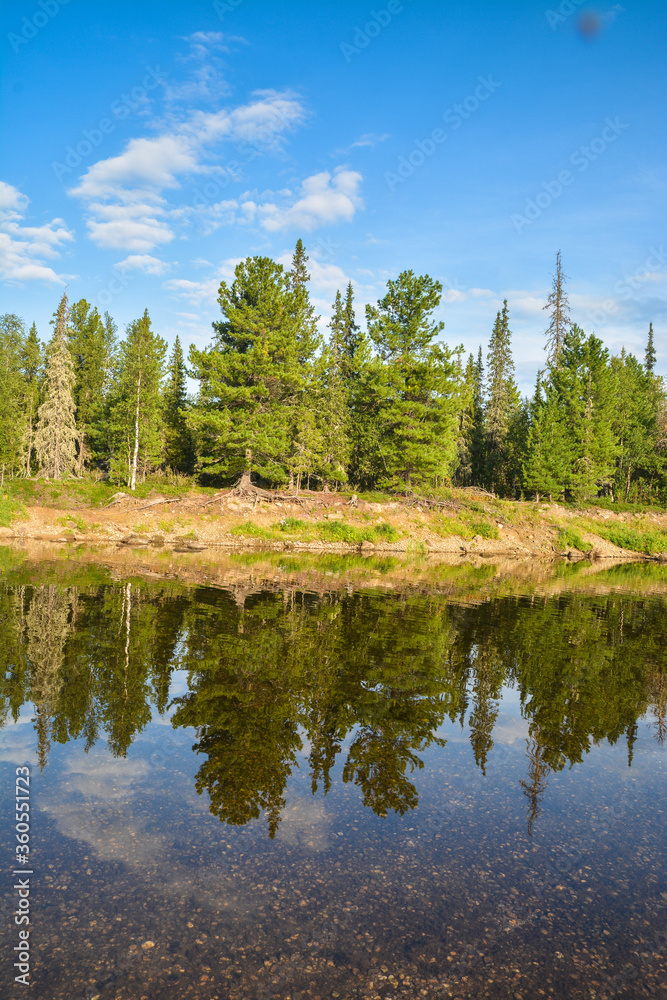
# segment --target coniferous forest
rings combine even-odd
[[[264,485],[316,490],[354,489],[420,492],[451,486],[480,486],[502,497],[586,502],[601,496],[622,502],[667,503],[667,395],[663,377],[657,377],[653,327],[649,325],[643,359],[624,352],[613,357],[599,338],[581,328],[571,316],[560,252],[541,329],[546,356],[531,398],[521,398],[514,376],[510,303],[505,301],[493,324],[486,350],[465,358],[461,347],[449,348],[442,340],[444,324],[433,319],[443,291],[440,282],[407,269],[388,282],[385,295],[365,310],[365,325],[356,314],[352,284],[336,293],[328,338],[322,338],[308,289],[308,255],[299,239],[288,271],[269,257],[250,257],[237,265],[233,283],[219,285],[220,319],[214,323],[212,343],[202,351],[191,346],[187,362],[178,337],[169,355],[166,341],[153,329],[148,311],[128,325],[122,340],[110,314],[101,315],[84,298],[70,305],[65,293],[57,307],[47,345],[13,313],[0,317],[0,460],[3,477],[107,477],[131,489],[158,469],[196,478],[205,486],[232,483],[244,476]],[[188,376],[198,385],[194,394],[187,393]]]

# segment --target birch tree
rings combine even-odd
[[[143,478],[161,463],[163,455],[163,412],[161,391],[165,370],[167,343],[152,330],[147,309],[141,318],[129,324],[125,340],[120,346],[116,371],[115,385],[110,415],[114,452],[111,464],[112,475],[125,478],[129,488],[135,490],[139,469]]]

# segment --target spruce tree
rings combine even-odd
[[[116,362],[115,382],[110,410],[114,448],[111,470],[113,476],[125,478],[130,489],[135,490],[139,468],[144,479],[147,473],[161,464],[163,456],[162,423],[162,386],[167,345],[152,329],[147,309],[141,318],[129,324],[125,340],[121,343]]]
[[[461,397],[461,407],[459,419],[458,461],[456,473],[456,480],[459,485],[466,486],[472,484],[472,457],[474,422],[473,409],[475,372],[475,361],[472,352],[468,358],[465,370],[462,376],[463,386]]]
[[[486,439],[486,461],[485,480],[491,490],[507,494],[513,491],[520,459],[518,445],[514,431],[520,408],[520,398],[514,378],[514,366],[511,350],[511,332],[509,328],[508,304],[505,299],[502,311],[497,314],[487,354],[487,403],[485,413]]]
[[[356,321],[353,286],[350,281],[347,286],[344,299],[338,290],[333,309],[330,346],[334,351],[334,342],[342,388],[347,402],[347,441],[341,441],[344,450],[348,451],[347,478],[363,488],[371,486],[375,480],[379,455],[377,435],[378,428],[376,407],[371,387],[373,381],[370,348],[366,334],[362,331]]]
[[[474,370],[473,389],[471,459],[471,483],[481,486],[484,481],[486,465],[485,401],[484,386],[484,369],[482,348],[480,344]]]
[[[13,473],[19,466],[24,424],[22,401],[24,390],[20,369],[20,358],[26,342],[25,328],[22,320],[14,314],[6,314],[0,318],[0,489],[4,483],[5,472]]]
[[[552,386],[544,380],[544,372],[539,372],[535,392],[529,408],[527,437],[522,464],[524,489],[538,500],[546,496],[550,501],[561,498],[569,479],[570,459],[566,430],[561,416],[558,397]]]
[[[565,423],[570,457],[570,468],[566,485],[572,497],[578,502],[585,502],[595,497],[601,489],[609,489],[613,483],[617,446],[612,426],[614,400],[609,355],[599,339],[591,335],[587,338],[582,329],[575,325],[565,335],[558,370],[553,373],[553,381]]]
[[[362,347],[364,337],[356,321],[354,306],[354,295],[352,283],[348,282],[344,303],[340,303],[340,314],[342,338],[341,345],[341,356],[343,363],[343,373],[345,378],[349,380],[354,374],[356,368],[355,361]],[[337,304],[339,301],[340,293],[337,293]]]
[[[654,339],[652,321],[649,326],[648,337],[645,355],[645,368],[649,375],[653,375],[657,358],[654,346]]]
[[[298,238],[293,256],[291,269],[287,274],[288,290],[286,313],[286,328],[290,330],[296,361],[293,373],[294,398],[291,402],[291,424],[289,433],[291,442],[288,464],[290,483],[299,485],[304,478],[309,487],[311,477],[321,475],[322,471],[324,442],[321,431],[321,414],[320,397],[324,388],[324,374],[326,363],[321,357],[314,363],[315,355],[321,345],[321,339],[317,327],[318,320],[311,302],[307,285],[310,278],[307,268],[308,258],[302,240]]]
[[[64,292],[53,321],[54,332],[46,351],[46,365],[43,394],[43,401],[38,410],[38,423],[35,435],[35,452],[40,474],[56,479],[75,472],[77,464],[76,454],[78,439],[75,417],[76,407],[74,399],[75,374],[71,355],[68,348],[68,333],[69,311],[67,296]]]
[[[565,288],[566,276],[562,272],[561,253],[559,249],[556,258],[556,271],[553,278],[551,291],[543,308],[550,311],[550,322],[546,332],[547,340],[544,348],[547,352],[547,360],[551,369],[559,368],[560,360],[560,354],[564,344],[564,338],[571,324],[568,298]]]
[[[115,347],[115,330],[108,322],[104,323],[96,308],[92,307],[84,298],[72,305],[70,320],[69,347],[73,358],[75,375],[74,397],[77,409],[77,425],[79,437],[78,462],[79,475],[83,474],[84,466],[94,459],[106,457],[98,452],[98,437],[103,448],[103,433],[100,426],[105,416],[106,397]]]
[[[380,479],[387,485],[401,485],[409,490],[414,485],[429,482],[435,485],[448,478],[456,455],[459,386],[456,379],[456,366],[448,346],[432,342],[444,329],[444,323],[432,321],[432,312],[439,304],[443,287],[427,275],[418,277],[410,270],[387,282],[388,293],[374,306],[366,306],[368,331],[379,355],[380,364],[375,368],[372,390],[379,419],[378,447],[384,471]]]
[[[20,367],[23,378],[23,392],[25,423],[25,428],[23,436],[25,452],[25,475],[30,477],[33,447],[33,442],[41,384],[43,378],[44,366],[43,348],[37,334],[34,321],[22,347],[20,361]]]
[[[345,326],[341,296],[339,290],[336,295],[330,327],[331,331],[329,342],[324,348],[321,366],[323,376],[321,395],[321,404],[317,407],[321,438],[323,483],[327,489],[330,483],[338,487],[346,482],[351,447],[350,436],[350,392],[346,381],[347,361],[344,345]]]
[[[179,337],[177,336],[168,366],[164,392],[165,463],[167,467],[179,472],[190,474],[194,471],[195,452],[192,432],[187,422],[187,414],[188,404],[186,386],[186,369]]]

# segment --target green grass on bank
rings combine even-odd
[[[65,510],[80,507],[100,508],[111,502],[113,495],[119,492],[125,492],[140,499],[145,499],[153,491],[169,497],[195,493],[208,496],[219,492],[211,487],[196,486],[192,477],[171,477],[151,476],[143,483],[139,483],[134,492],[124,485],[101,480],[97,482],[88,478],[57,481],[47,481],[40,479],[13,479],[4,492],[19,502],[29,506],[41,505]]]
[[[622,548],[632,551],[639,552],[649,555],[655,555],[667,553],[667,531],[647,526],[634,527],[621,523],[614,524],[594,522],[588,522],[583,526],[587,530]]]
[[[398,541],[403,535],[386,522],[374,525],[356,526],[343,521],[323,521],[311,524],[292,517],[286,517],[270,526],[259,525],[250,520],[233,527],[229,533],[234,536],[275,541],[319,541],[359,545],[365,540],[374,544]]]
[[[27,515],[24,505],[17,499],[13,496],[7,493],[0,493],[0,527],[10,527],[15,520],[19,520]]]
[[[485,539],[499,539],[499,533],[497,525],[478,517],[469,517],[463,514],[452,517],[442,514],[435,514],[428,526],[431,531],[441,537],[450,537],[454,536],[469,540],[478,535]]]
[[[579,534],[572,527],[563,528],[559,529],[558,538],[558,545],[563,549],[573,548],[581,552],[587,552],[591,551],[593,547],[592,543],[583,540]]]

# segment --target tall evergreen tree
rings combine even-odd
[[[552,289],[543,308],[550,311],[550,321],[546,332],[547,340],[545,346],[549,366],[553,369],[558,368],[560,363],[560,354],[564,344],[565,335],[571,324],[568,298],[565,288],[566,276],[562,272],[561,253],[559,249],[556,256],[556,271],[553,278]]]
[[[203,471],[227,478],[255,473],[273,483],[282,484],[288,481],[295,406],[300,402],[317,341],[309,328],[308,305],[302,294],[303,284],[293,290],[292,281],[280,265],[266,257],[254,257],[237,264],[233,285],[221,282],[218,299],[224,319],[214,323],[214,343],[206,350],[190,349],[190,361],[194,376],[200,381],[199,404],[190,419],[199,436]]]
[[[570,458],[566,431],[560,410],[559,399],[552,385],[544,379],[544,372],[539,372],[534,396],[529,407],[527,436],[522,465],[524,489],[538,500],[545,496],[551,500],[560,499],[568,481]]]
[[[658,412],[655,403],[654,380],[648,369],[641,365],[632,354],[627,356],[624,349],[619,357],[612,358],[611,365],[614,395],[612,414],[612,426],[617,442],[616,472],[615,483],[616,491],[625,501],[629,500],[633,481],[638,475],[650,478],[661,469],[662,463],[657,448],[657,422]]]
[[[351,452],[350,429],[350,391],[346,376],[350,371],[345,350],[345,323],[341,296],[338,290],[329,327],[331,331],[329,342],[324,349],[322,357],[322,367],[323,375],[321,404],[317,407],[321,434],[323,480],[326,488],[330,483],[341,485],[347,481],[348,476],[347,469]]]
[[[187,421],[188,404],[186,386],[186,371],[183,353],[179,338],[177,335],[168,366],[164,394],[165,462],[168,468],[191,475],[194,469],[195,455],[193,435]]]
[[[456,480],[459,485],[466,486],[472,484],[472,455],[474,424],[473,408],[474,401],[475,362],[472,352],[468,358],[464,374],[458,373],[463,381],[463,387],[461,395],[461,409],[459,415],[458,461],[456,472]]]
[[[486,436],[486,466],[485,479],[491,489],[506,494],[513,492],[520,459],[515,427],[519,415],[520,397],[514,378],[514,366],[511,350],[511,335],[507,300],[505,300],[502,311],[497,314],[487,354],[487,402],[485,414]]]
[[[322,473],[324,440],[322,433],[320,400],[325,384],[326,359],[320,358],[314,363],[315,355],[321,345],[321,339],[317,327],[318,320],[311,302],[307,285],[310,278],[307,268],[308,258],[302,240],[298,238],[292,260],[292,265],[287,277],[289,292],[287,299],[286,317],[292,330],[296,360],[294,388],[295,392],[290,406],[291,424],[289,432],[291,443],[288,461],[290,483],[299,485],[304,478],[308,486],[312,477]]]
[[[5,471],[12,472],[19,466],[22,437],[24,428],[22,406],[23,386],[19,367],[21,355],[26,341],[25,328],[22,320],[14,314],[4,314],[0,320],[0,488],[4,483]]]
[[[653,375],[657,358],[654,346],[654,339],[652,321],[649,326],[648,337],[645,355],[645,367],[649,375]]]
[[[41,384],[44,372],[44,354],[42,346],[37,334],[34,321],[21,349],[20,367],[23,378],[23,392],[25,423],[25,428],[23,437],[25,452],[25,474],[29,477],[31,469],[34,433],[35,429]]]
[[[78,471],[81,476],[85,465],[92,459],[102,457],[97,448],[98,440],[104,436],[100,426],[106,415],[106,397],[115,347],[115,328],[108,323],[104,323],[96,308],[92,307],[84,298],[72,305],[70,320],[69,346],[73,359],[76,378],[74,389],[79,440],[78,457]]]
[[[382,363],[376,367],[373,389],[379,415],[380,433],[378,444],[384,470],[382,478],[386,484],[400,484],[408,488],[429,481],[435,484],[449,477],[456,454],[456,420],[459,392],[453,355],[447,345],[432,343],[444,328],[443,322],[433,322],[432,313],[440,302],[442,286],[427,275],[418,277],[410,270],[387,282],[388,293],[374,306],[366,306],[368,330]]]
[[[53,321],[54,332],[47,348],[43,400],[38,411],[38,423],[35,435],[35,451],[40,474],[57,479],[75,471],[77,466],[76,455],[78,437],[75,418],[76,408],[74,398],[75,374],[71,355],[68,346],[69,305],[64,292]]]
[[[613,390],[608,352],[599,339],[591,334],[587,339],[582,329],[575,325],[566,333],[560,358],[560,366],[552,377],[565,422],[570,456],[570,468],[566,485],[575,501],[583,502],[595,497],[599,490],[612,487],[617,446],[612,427],[613,405]]]
[[[125,478],[130,489],[136,489],[137,473],[141,468],[143,478],[150,471],[160,465],[163,456],[162,425],[162,385],[167,344],[152,328],[147,309],[141,318],[130,323],[118,353],[110,415],[115,448],[112,463],[112,475]]]

